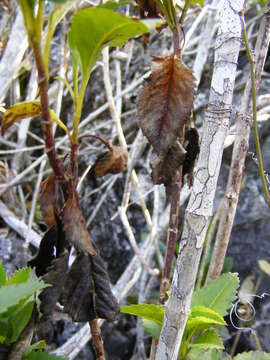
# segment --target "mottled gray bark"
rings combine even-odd
[[[233,149],[232,160],[226,190],[223,202],[213,255],[211,261],[208,274],[207,279],[213,278],[219,276],[222,270],[227,249],[231,233],[234,220],[239,197],[242,179],[248,147],[248,144],[250,135],[252,107],[252,100],[251,79],[249,78],[245,88],[244,95],[242,99],[241,109],[238,116],[236,124],[236,135]],[[261,23],[255,49],[255,69],[256,89],[258,90],[270,40],[270,1],[268,0],[265,9],[265,13]]]
[[[164,322],[160,337],[156,359],[161,360],[176,360],[189,312],[192,295],[202,248],[212,211],[217,181],[220,169],[224,142],[228,130],[237,63],[241,40],[241,24],[239,14],[243,7],[244,0],[223,0],[220,5],[219,28],[215,48],[215,60],[208,108],[206,112],[200,153],[195,173],[195,179],[189,203],[185,214],[183,235],[180,244],[179,253],[171,287],[170,297],[165,306],[165,313]]]

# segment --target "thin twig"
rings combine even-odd
[[[250,65],[251,87],[252,93],[252,98],[253,120],[254,124],[253,129],[254,133],[256,150],[257,154],[259,169],[260,175],[262,182],[265,196],[269,209],[270,207],[270,197],[267,184],[264,173],[264,169],[261,151],[258,130],[257,116],[256,97],[256,82],[255,75],[254,60],[250,48],[248,39],[245,25],[243,11],[240,15],[242,25],[244,42],[245,42],[246,50],[248,58]]]
[[[134,235],[128,220],[125,209],[121,206],[120,205],[118,209],[120,217],[120,218],[123,224],[129,239],[131,245],[135,253],[138,257],[144,269],[151,275],[158,275],[160,270],[156,269],[151,269],[147,263],[145,259],[145,255],[141,253],[141,252],[138,246]]]
[[[104,79],[105,89],[109,105],[110,112],[115,125],[120,145],[127,150],[127,145],[124,133],[122,127],[121,122],[116,110],[115,100],[114,100],[113,96],[109,70],[109,51],[108,47],[103,50],[103,59],[104,67],[103,65]],[[148,210],[141,192],[139,183],[137,175],[134,169],[131,174],[132,180],[134,184],[139,197],[141,208],[142,206],[143,213],[145,217],[148,228],[151,229],[152,223],[150,214]]]

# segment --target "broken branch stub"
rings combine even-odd
[[[195,79],[191,70],[183,64],[181,58],[174,54],[160,57],[154,57],[152,64],[152,72],[144,89],[140,92],[137,102],[137,117],[139,125],[157,154],[158,158],[152,165],[152,178],[154,184],[164,184],[168,194],[169,192],[177,171],[184,161],[186,152],[182,144],[184,136],[184,131],[185,125],[189,122],[195,93]]]

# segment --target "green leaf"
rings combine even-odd
[[[6,339],[5,337],[0,335],[0,344],[4,344]]]
[[[2,319],[1,317],[0,322],[0,337],[2,338],[1,343],[8,344],[9,344],[9,340],[11,336],[12,332],[12,329],[10,324],[8,320],[9,319]]]
[[[192,0],[192,3],[197,4],[199,4],[202,8],[204,5],[204,0]]]
[[[233,261],[234,261],[232,256],[226,256],[225,259],[222,271],[222,273],[227,273],[231,271],[233,266]]]
[[[208,330],[204,332],[191,344],[190,343],[190,347],[193,348],[204,350],[209,349],[223,349],[223,344],[221,336],[215,331],[213,330]]]
[[[31,272],[31,268],[29,267],[25,268],[22,268],[18,270],[14,273],[13,273],[11,277],[7,279],[6,285],[11,285],[15,284],[24,283],[28,281]]]
[[[138,35],[149,32],[149,25],[157,24],[158,22],[152,23],[135,20],[132,19],[123,15],[101,7],[95,7],[91,8],[83,9],[75,13],[72,19],[71,29],[68,34],[68,38],[69,46],[71,51],[73,68],[75,73],[79,67],[82,74],[84,88],[88,81],[92,68],[99,57],[104,46],[122,46],[131,38]]]
[[[53,355],[46,352],[36,351],[32,351],[30,354],[25,357],[23,357],[23,360],[68,360],[68,358],[66,357]]]
[[[270,360],[270,354],[268,353],[263,352],[259,351],[249,351],[251,352],[247,352],[239,354],[232,359],[234,360]]]
[[[227,273],[222,275],[217,279],[210,281],[209,284],[198,290],[193,293],[192,302],[191,307],[202,305],[211,309],[217,312],[222,316],[226,315],[228,311],[232,306],[233,301],[236,299],[236,292],[239,285],[239,281],[237,273]]]
[[[58,24],[64,17],[73,5],[73,1],[71,0],[60,0],[56,1],[51,1],[57,4],[53,5],[52,4],[52,9],[50,13],[48,24],[47,31],[43,53],[43,58],[46,71],[47,72],[48,72],[49,60],[51,44],[53,35]]]
[[[31,296],[37,291],[49,286],[42,281],[36,280],[30,280],[26,283],[2,286],[0,289],[0,314],[5,312],[7,311],[9,307],[16,305],[21,301]]]
[[[57,3],[64,3],[68,1],[69,0],[49,0],[50,2]]]
[[[155,322],[154,321],[143,318],[142,321],[143,327],[145,332],[149,333],[151,336],[157,339],[159,339],[160,334],[162,326],[162,325]]]
[[[204,350],[198,349],[193,349],[189,352],[188,357],[188,359],[191,360],[221,360],[222,358],[222,352],[219,350],[213,349],[202,351]]]
[[[209,308],[207,308],[203,306],[196,306],[191,308],[191,311],[188,318],[185,330],[188,332],[202,330],[217,325],[226,325],[226,323],[221,315],[213,310]]]
[[[23,358],[23,359],[28,356],[30,355],[30,353],[36,350],[44,350],[46,347],[46,342],[43,340],[39,341],[35,343],[28,346],[24,353]]]
[[[132,2],[132,0],[122,0],[118,1],[108,1],[98,7],[100,7],[105,8],[111,10],[115,10],[119,8],[121,6],[128,5],[126,4],[131,4]]]
[[[164,317],[164,310],[163,306],[159,306],[154,304],[134,304],[136,305],[122,306],[120,309],[121,312],[124,313],[142,317],[144,319],[150,320],[162,326]]]
[[[0,261],[0,287],[4,285],[5,285],[6,281],[6,272],[4,267],[2,263]]]
[[[12,314],[8,319],[12,329],[12,333],[11,337],[9,341],[11,343],[16,341],[25,327],[28,323],[31,317],[34,305],[34,300],[32,300],[27,302],[21,307],[20,307],[15,311]]]

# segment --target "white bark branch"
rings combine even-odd
[[[159,360],[176,360],[180,346],[185,326],[187,320],[200,257],[206,232],[212,212],[213,204],[223,151],[223,145],[228,129],[238,56],[241,40],[241,25],[239,12],[243,7],[244,0],[223,0],[220,9],[219,28],[215,48],[215,61],[210,93],[209,105],[206,112],[200,153],[197,167],[195,171],[195,180],[188,206],[185,214],[184,227],[177,261],[172,282],[170,298],[165,305],[165,314],[156,357]]]
[[[244,95],[242,98],[241,109],[236,124],[236,134],[232,157],[231,165],[225,194],[217,233],[215,245],[208,273],[207,279],[219,276],[222,270],[227,249],[231,233],[234,220],[239,197],[247,152],[251,126],[252,100],[251,80],[250,76],[246,85]],[[265,8],[265,15],[261,21],[260,27],[255,49],[255,69],[256,89],[258,90],[270,40],[270,0],[268,1]]]

